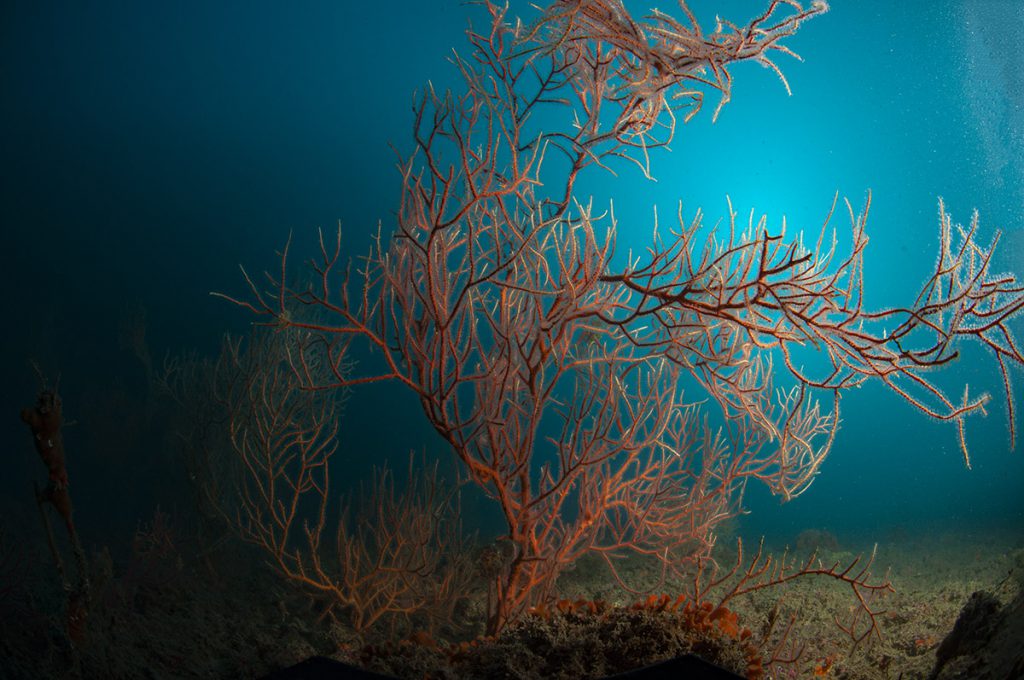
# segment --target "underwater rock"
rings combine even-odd
[[[972,594],[963,608],[952,630],[942,642],[936,652],[937,661],[929,680],[1010,680],[1024,677],[1024,647],[1021,643],[1024,638],[1024,590],[1010,604],[1003,606],[995,596],[985,591],[979,591]]]
[[[738,615],[723,606],[705,602],[695,602],[685,596],[653,595],[630,606],[614,606],[601,601],[563,600],[533,608],[530,613],[508,625],[496,638],[482,638],[444,648],[426,636],[418,636],[401,642],[366,646],[348,661],[387,677],[444,680],[491,678],[569,680],[612,677],[635,678],[681,677],[692,678],[765,678],[763,659],[749,629],[741,627]]]

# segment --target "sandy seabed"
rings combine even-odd
[[[63,598],[52,582],[43,550],[9,573],[12,585],[0,592],[0,678],[253,678],[318,654],[348,659],[357,640],[342,622],[317,621],[317,606],[262,566],[259,552],[229,545],[216,551],[189,550],[186,546],[164,546],[162,554],[127,558],[119,565],[103,551],[93,554],[94,594],[85,643],[71,647],[62,624]],[[892,678],[927,678],[936,664],[936,652],[973,592],[986,591],[1006,605],[1024,589],[1024,533],[1003,531],[973,534],[920,532],[912,536],[895,536],[878,544],[872,572],[877,579],[889,579],[896,591],[875,602],[880,634],[855,645],[835,621],[848,621],[855,602],[848,586],[819,577],[807,577],[731,601],[729,606],[738,613],[742,625],[759,634],[770,617],[785,621],[796,617],[789,640],[803,650],[798,662],[778,668],[771,677]],[[626,605],[637,598],[618,589],[599,564],[586,562],[566,574],[560,582],[563,595]],[[817,554],[823,565],[845,564],[875,548],[825,536]],[[735,556],[735,540],[723,539],[715,558],[728,565]]]
[[[1004,606],[1012,602],[1024,587],[1024,533],[994,532],[988,534],[926,533],[910,538],[901,536],[878,544],[872,574],[890,581],[895,591],[870,604],[878,611],[879,636],[872,636],[856,646],[835,622],[849,621],[853,598],[848,587],[835,584],[824,585],[817,579],[800,579],[786,587],[781,606],[798,617],[794,634],[806,648],[800,663],[778,677],[827,677],[857,679],[901,678],[905,680],[928,678],[936,664],[936,651],[952,629],[966,602],[977,590],[993,594]],[[768,591],[736,604],[736,609],[756,621],[775,606],[776,594]],[[821,562],[846,564],[853,556],[869,554],[876,546],[867,544],[820,550]]]

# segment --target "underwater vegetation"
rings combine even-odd
[[[871,194],[862,207],[836,197],[819,225],[808,231],[729,209],[720,221],[679,209],[667,225],[656,215],[650,242],[639,252],[617,250],[616,216],[580,194],[586,173],[637,173],[648,178],[687,151],[676,132],[713,101],[712,120],[731,99],[733,65],[747,61],[762,65],[790,89],[779,60],[796,56],[786,41],[829,8],[823,1],[772,0],[749,23],[703,26],[682,0],[676,14],[633,15],[620,0],[554,0],[529,23],[508,15],[507,7],[485,0],[486,22],[467,31],[469,49],[453,57],[460,88],[440,93],[430,86],[415,98],[412,150],[400,160],[401,192],[393,233],[378,232],[373,248],[352,263],[337,232],[320,232],[311,263],[295,266],[290,237],[272,271],[259,278],[243,270],[244,294],[214,294],[248,311],[256,323],[248,336],[225,338],[215,360],[180,355],[156,370],[143,340],[136,349],[153,389],[167,405],[200,520],[195,537],[203,569],[216,574],[212,555],[229,534],[247,544],[286,586],[303,594],[309,626],[351,632],[334,650],[369,667],[410,677],[583,677],[614,673],[691,651],[753,678],[794,667],[808,650],[776,607],[762,626],[744,619],[737,602],[801,579],[834,582],[852,598],[849,613],[833,617],[852,647],[881,637],[890,578],[872,575],[875,556],[845,555],[828,531],[808,530],[796,542],[804,558],[736,545],[731,565],[711,555],[729,522],[742,513],[748,484],[762,484],[784,502],[802,495],[817,478],[841,427],[844,396],[867,384],[881,385],[926,417],[946,423],[968,469],[973,461],[965,424],[998,400],[1005,409],[1011,449],[1018,432],[1013,380],[1024,358],[1010,325],[1024,316],[1024,287],[1017,275],[992,270],[1000,235],[985,236],[977,214],[961,226],[938,200],[938,252],[928,277],[897,306],[874,308],[864,301]],[[134,536],[128,575],[87,573],[72,519],[57,392],[43,383],[38,404],[22,413],[51,480],[37,501],[56,510],[71,536],[80,582],[65,580],[67,638],[84,649],[90,630],[84,610],[108,608],[95,630],[116,630],[114,611],[167,608],[169,584],[187,580],[174,525],[160,512]],[[344,466],[339,415],[366,385],[389,382],[408,390],[455,459],[455,481],[444,479],[440,462],[413,455],[404,471],[379,466],[354,494]],[[995,396],[950,382],[944,372],[966,350],[990,355],[1002,388]],[[632,602],[568,597],[564,580],[583,564],[597,565]],[[469,486],[497,508],[502,534],[486,545],[477,545],[461,503]],[[259,597],[273,619],[289,597]],[[813,674],[828,676],[836,659],[819,655]],[[939,642],[922,634],[915,649],[930,650]],[[506,665],[530,653],[527,670]],[[0,544],[0,573],[11,562]]]
[[[678,127],[700,112],[707,91],[718,95],[714,116],[731,97],[731,63],[754,59],[787,81],[773,59],[791,53],[784,40],[828,7],[775,1],[745,27],[721,21],[709,33],[686,9],[678,19],[658,12],[638,20],[619,1],[554,2],[531,24],[511,20],[500,5],[488,3],[489,29],[469,32],[470,56],[453,58],[466,89],[441,94],[428,87],[414,109],[415,150],[401,165],[403,184],[395,234],[381,236],[354,273],[345,265],[340,232],[322,235],[304,286],[289,285],[288,246],[266,285],[249,278],[250,298],[229,298],[296,340],[288,354],[294,379],[306,390],[348,389],[374,381],[395,380],[416,394],[427,418],[462,463],[462,472],[501,508],[508,554],[492,580],[486,630],[492,635],[554,597],[558,575],[585,555],[599,555],[619,581],[618,558],[629,553],[651,556],[671,575],[709,555],[716,526],[740,512],[745,484],[756,479],[784,499],[796,498],[813,480],[839,429],[842,395],[872,380],[883,384],[926,416],[950,422],[967,466],[971,463],[963,421],[985,410],[988,394],[949,394],[931,377],[971,341],[992,352],[1002,377],[1012,440],[1015,430],[1010,370],[1024,362],[1007,322],[1024,307],[1024,288],[1014,275],[996,275],[988,269],[998,238],[982,246],[977,216],[967,228],[955,224],[940,201],[940,249],[933,273],[903,306],[874,310],[864,306],[863,275],[870,198],[859,214],[846,202],[850,225],[844,246],[828,214],[815,234],[772,231],[765,218],[742,220],[730,209],[723,226],[708,229],[700,211],[668,228],[657,224],[649,248],[620,266],[615,259],[615,222],[573,192],[579,173],[617,163],[648,175]],[[290,556],[296,565],[316,564],[323,524]],[[353,588],[321,572],[314,582],[349,607]],[[352,368],[345,363],[358,342],[369,346],[380,361]],[[292,525],[286,518],[266,542],[277,552]],[[289,478],[302,483],[321,461],[311,456]],[[683,384],[702,392],[699,398],[683,395]]]

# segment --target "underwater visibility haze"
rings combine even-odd
[[[616,0],[484,3],[106,3],[11,2],[2,8],[3,272],[11,292],[3,337],[5,471],[0,480],[0,677],[260,677],[317,655],[401,677],[601,677],[692,651],[745,677],[1024,677],[1024,345],[1024,5],[1010,0],[931,2],[733,0],[650,3]],[[958,618],[989,633],[969,651],[951,633]]]

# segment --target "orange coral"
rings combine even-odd
[[[935,637],[931,635],[914,639],[914,647],[918,652],[922,652],[936,645],[937,641]]]
[[[825,677],[829,675],[835,663],[836,659],[835,655],[827,655],[813,668],[813,675],[816,677]]]
[[[724,636],[740,643],[747,661],[747,677],[756,680],[764,677],[763,661],[758,648],[751,641],[752,633],[749,629],[740,627],[738,614],[721,605],[716,606],[707,601],[696,603],[683,594],[673,598],[665,593],[659,596],[651,595],[644,600],[636,603],[630,608],[637,610],[680,614],[686,628],[702,635]]]

